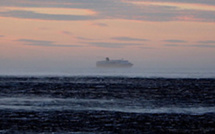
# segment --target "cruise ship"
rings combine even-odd
[[[98,61],[96,64],[97,67],[118,67],[116,68],[120,67],[118,68],[125,67],[131,67],[134,65],[127,60],[122,60],[124,59],[120,60],[110,60],[107,56],[106,60],[102,61]]]

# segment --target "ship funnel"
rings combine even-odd
[[[109,61],[110,60],[107,56],[106,59],[106,61]]]

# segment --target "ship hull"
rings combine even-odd
[[[107,68],[126,68],[134,66],[133,65],[133,64],[126,60],[111,60],[107,57],[105,61],[100,61],[96,62],[96,66],[98,67]]]
[[[96,65],[97,67],[106,68],[128,68],[133,66],[133,64],[116,64],[102,63],[97,63]]]

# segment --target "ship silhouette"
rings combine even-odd
[[[106,60],[102,61],[97,61],[96,64],[97,67],[106,67],[111,68],[112,67],[116,68],[131,67],[134,65],[127,60],[122,60],[124,59],[118,60],[111,60],[107,57],[106,56]]]

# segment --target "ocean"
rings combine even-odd
[[[152,134],[157,133],[215,133],[215,78],[193,78],[194,75],[186,74],[185,77],[162,77],[149,75],[144,77],[132,76],[126,76],[120,73],[116,75],[107,75],[65,76],[46,76],[42,75],[4,76],[0,76],[0,133],[77,133],[148,133]],[[188,79],[186,75],[190,76]]]
[[[14,70],[0,71],[0,76],[57,76],[61,77],[64,76],[71,77],[77,76],[84,77],[93,76],[91,77],[97,76],[101,76],[126,77],[131,77],[152,78],[215,78],[215,69],[213,68],[210,69],[200,68],[151,68],[142,67],[122,68],[107,68],[87,67],[76,67],[72,68],[66,68],[62,69],[58,68],[52,68],[41,70],[23,69],[25,70]]]

